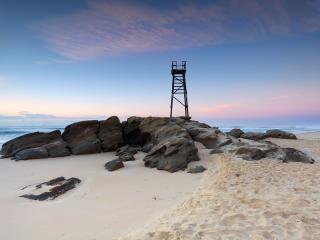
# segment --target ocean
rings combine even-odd
[[[12,139],[25,134],[38,131],[43,132],[49,132],[55,130],[59,130],[63,132],[65,125],[60,125],[50,126],[44,125],[22,126],[1,126],[0,124],[0,149],[2,145],[2,144]],[[250,131],[259,132],[264,132],[269,129],[275,129],[275,128],[295,133],[313,132],[320,131],[320,127],[289,127],[269,126],[271,127],[263,126],[259,127],[237,126],[223,126],[219,128],[223,131],[228,131],[234,128],[240,128],[244,131],[246,132]]]

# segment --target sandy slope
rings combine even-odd
[[[138,228],[167,211],[192,192],[198,186],[201,176],[180,172],[173,174],[144,167],[141,159],[143,154],[135,155],[139,160],[126,163],[126,167],[114,172],[104,171],[104,163],[114,158],[112,152],[94,155],[74,156],[63,158],[34,160],[15,162],[8,159],[0,159],[0,240],[36,240],[40,239],[53,240],[80,240],[103,239],[111,240],[132,230]],[[40,183],[60,176],[81,178],[82,182],[78,187],[53,201],[39,202],[17,197],[26,192],[19,190],[27,185]]]
[[[320,165],[318,161],[314,164],[289,163],[285,164],[277,161],[268,159],[252,162],[236,159],[223,155],[212,156],[211,161],[218,164],[218,170],[212,169],[207,171],[199,189],[173,211],[154,222],[144,229],[129,234],[125,239],[167,240],[200,239],[210,240],[217,239],[320,239]],[[307,139],[308,135],[301,135],[300,138],[305,138],[297,141],[271,139],[282,146],[291,146],[306,150],[319,160],[319,154],[320,142],[312,134],[313,140]],[[320,136],[319,132],[316,137]]]

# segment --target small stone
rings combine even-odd
[[[205,171],[207,169],[201,165],[197,165],[197,166],[192,167],[187,170],[188,173],[201,173]]]
[[[112,160],[106,163],[105,165],[105,169],[109,171],[114,171],[124,167],[124,166],[123,162],[119,159],[115,159],[113,160]]]

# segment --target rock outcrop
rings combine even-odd
[[[144,136],[141,132],[139,127],[144,118],[132,116],[122,123],[123,133],[124,141],[126,144],[133,145],[138,145],[143,146],[147,141],[146,136]]]
[[[141,123],[140,128],[142,133],[149,136],[151,142],[155,144],[154,146],[144,158],[143,160],[146,167],[156,168],[160,170],[165,170],[170,172],[174,172],[185,169],[189,162],[200,160],[197,153],[198,151],[186,129],[183,128],[168,118],[162,118],[148,117]]]
[[[267,137],[274,138],[291,139],[297,139],[296,135],[295,134],[284,131],[277,129],[273,129],[266,131],[266,133]]]
[[[268,138],[268,135],[266,133],[256,132],[247,132],[243,134],[242,133],[241,138],[252,140],[258,141],[256,140],[262,140]]]
[[[101,142],[101,146],[103,151],[114,151],[123,145],[124,141],[123,139],[122,126],[118,117],[114,116],[113,116],[104,121],[100,121],[98,136]]]
[[[5,158],[9,157],[13,157],[14,155],[20,151],[31,148],[35,148],[51,143],[60,138],[61,138],[61,132],[58,130],[47,133],[39,132],[30,133],[13,139],[3,144],[1,151],[2,156]]]
[[[74,123],[66,127],[62,135],[63,140],[67,142],[69,148],[72,154],[76,155],[83,154],[88,154],[97,153],[101,152],[101,143],[98,137],[99,123],[97,120],[91,120],[87,121],[83,121]]]
[[[49,154],[46,148],[42,147],[37,147],[35,148],[30,148],[22,150],[15,154],[14,158],[18,161],[21,160],[35,159],[48,158],[49,156]]]
[[[235,128],[230,131],[226,133],[231,136],[236,138],[240,138],[244,133],[241,129],[237,128]]]
[[[50,191],[46,191],[40,194],[26,194],[19,196],[21,197],[33,200],[43,201],[48,200],[52,200],[63,194],[76,187],[81,181],[80,179],[76,178],[72,178],[66,179],[63,177],[59,177],[46,182],[36,185],[35,189],[40,189],[44,186],[54,186],[48,190]],[[31,187],[29,186],[26,187],[21,190],[26,190],[24,189]]]
[[[293,161],[313,164],[314,160],[304,153],[292,148],[283,148],[264,139],[271,138],[297,139],[294,134],[275,129],[270,130],[265,133],[249,132],[244,133],[241,129],[233,129],[225,134],[217,128],[195,121],[188,121],[182,118],[149,117],[145,118],[131,117],[121,123],[117,116],[113,116],[101,122],[96,120],[76,122],[66,127],[62,135],[59,130],[48,133],[42,133],[38,132],[24,135],[7,142],[2,146],[1,153],[4,157],[11,157],[17,160],[21,160],[60,157],[70,155],[98,153],[102,151],[116,151],[118,158],[105,164],[106,170],[113,171],[124,166],[123,162],[136,160],[134,156],[139,150],[147,153],[143,160],[145,166],[172,172],[186,169],[189,162],[199,160],[197,147],[194,142],[199,142],[208,149],[212,149],[211,154],[227,153],[249,161],[271,158],[281,160],[285,162]]]

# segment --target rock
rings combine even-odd
[[[42,147],[39,147],[35,148],[31,148],[22,150],[17,153],[16,153],[14,157],[16,161],[22,160],[35,159],[48,158],[49,156],[49,154],[46,148]]]
[[[227,134],[236,138],[240,138],[244,133],[241,129],[237,128],[233,129],[231,131],[227,132]]]
[[[267,136],[273,138],[292,139],[297,139],[296,135],[295,134],[280,130],[276,129],[271,129],[273,130],[268,130],[266,133]]]
[[[232,140],[226,136],[226,135],[216,131],[217,130],[211,129],[207,129],[203,130],[202,128],[198,134],[193,137],[194,140],[199,142],[203,144],[206,148],[213,149],[221,147],[232,143]]]
[[[118,159],[113,159],[115,160],[112,160],[106,163],[105,165],[105,169],[109,171],[114,171],[124,167],[124,165],[122,161]]]
[[[37,190],[38,189],[42,187],[44,185],[51,186],[59,184],[64,181],[67,180],[63,177],[58,177],[49,181],[45,182],[44,182],[40,184],[36,185]]]
[[[313,164],[315,161],[314,159],[310,157],[306,154],[296,149],[292,148],[283,148],[281,149],[284,153],[284,155],[279,158],[283,160],[283,162],[296,162],[309,163]]]
[[[15,138],[3,144],[1,151],[1,153],[5,159],[7,157],[12,157],[18,152],[22,150],[27,149],[41,147],[41,146],[52,142],[60,138],[62,133],[58,130],[47,133],[41,132],[37,132],[26,134],[22,136]]]
[[[152,143],[146,143],[141,149],[142,152],[147,153],[153,148],[154,144]]]
[[[224,153],[223,150],[219,149],[214,149],[210,151],[210,154],[219,154]]]
[[[243,134],[242,133],[241,138],[243,138],[257,141],[258,140],[262,140],[268,137],[269,136],[264,133],[256,132],[247,132]]]
[[[81,154],[88,154],[97,153],[101,152],[101,146],[100,141],[97,136],[99,128],[99,122],[96,120],[90,120],[88,121],[83,121],[74,123],[66,127],[62,135],[63,140],[67,142],[68,146],[70,149],[72,154],[78,155]]]
[[[123,133],[124,140],[125,144],[134,145],[138,145],[143,146],[147,141],[147,140],[143,134],[141,132],[139,127],[144,118],[138,117],[133,116],[133,117],[128,118],[127,121],[126,121],[122,123]]]
[[[201,165],[197,165],[197,166],[189,168],[187,171],[189,173],[201,173],[205,171],[207,169]]]
[[[122,162],[130,161],[134,161],[135,159],[133,155],[134,154],[132,154],[128,152],[125,152],[119,155],[119,160],[124,161]]]
[[[184,170],[187,166],[189,162],[194,161],[198,161],[199,159],[198,154],[197,156],[198,151],[193,142],[189,139],[181,137],[173,137],[164,141],[163,141],[152,148],[152,150],[145,156],[143,160],[146,167],[151,167],[151,168],[155,167],[159,170],[165,170],[171,172],[175,172],[180,170]]]
[[[54,179],[48,182],[37,185],[38,190],[39,188],[41,189],[43,185],[51,186],[55,186],[48,191],[37,195],[33,194],[26,194],[19,197],[21,197],[33,200],[43,201],[48,199],[52,200],[72,189],[76,187],[81,181],[80,179],[76,178],[70,178],[66,180],[62,177],[56,179]]]
[[[199,160],[198,151],[186,129],[175,123],[175,122],[168,118],[149,117],[144,119],[140,126],[141,132],[149,136],[151,141],[154,145],[154,146],[144,158],[143,160],[146,167],[155,167],[160,170],[165,170],[171,172],[182,170],[186,168],[189,162]]]
[[[248,160],[259,160],[265,157],[265,152],[258,148],[250,147],[240,147],[236,152],[235,154],[238,155],[242,155],[243,159]]]
[[[122,146],[124,141],[123,140],[122,126],[118,117],[117,116],[113,116],[104,121],[100,121],[99,126],[99,131],[98,136],[101,142],[101,146],[104,152],[105,151],[113,151]]]
[[[69,149],[67,147],[67,143],[60,138],[48,144],[43,145],[42,147],[46,149],[48,152],[49,157],[51,158],[68,156],[71,154]]]
[[[136,145],[127,145],[123,146],[117,149],[116,154],[116,156],[119,156],[125,153],[129,153],[133,155],[137,153],[137,152],[141,150],[141,147]]]

